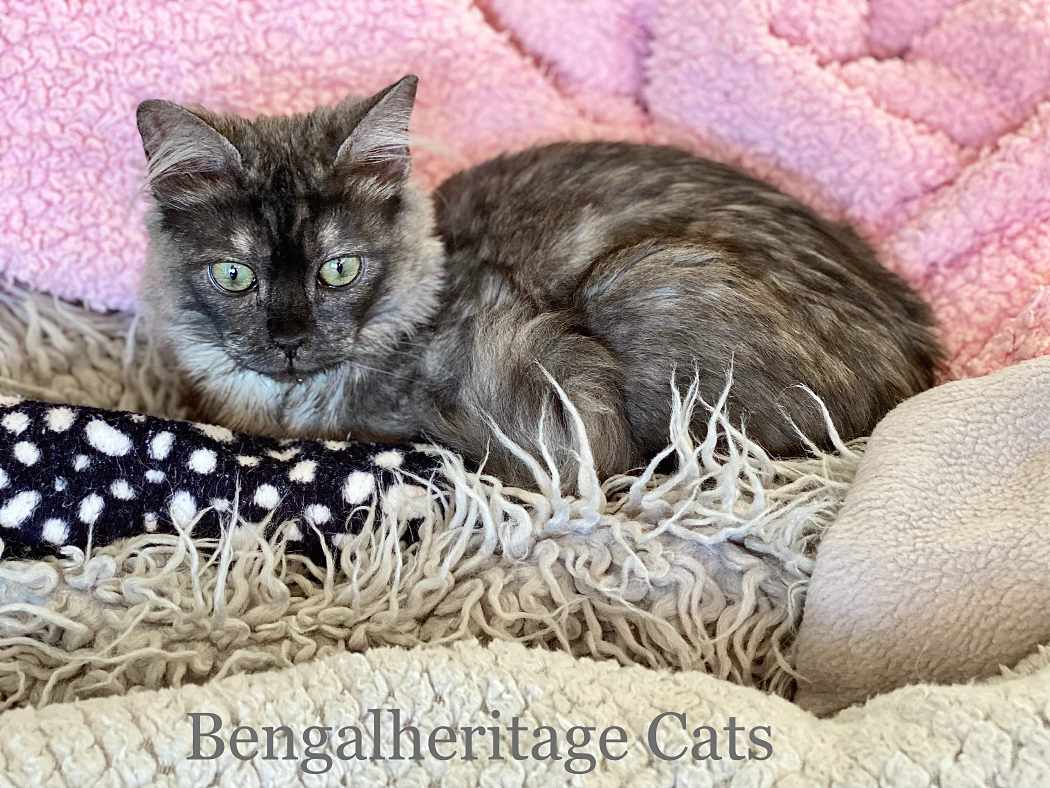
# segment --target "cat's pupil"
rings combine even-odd
[[[237,280],[239,272],[237,266],[230,266],[228,270],[228,277],[231,282]]]
[[[340,260],[334,263],[335,270],[339,274],[343,274],[343,264]]]

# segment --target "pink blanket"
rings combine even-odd
[[[677,142],[767,177],[827,214],[852,219],[880,250],[886,262],[921,288],[936,308],[951,355],[951,377],[975,374],[1050,351],[1050,3],[1042,0],[707,0],[239,0],[219,4],[208,0],[126,0],[120,4],[50,0],[0,0],[0,275],[100,308],[132,307],[145,243],[140,223],[143,160],[133,121],[135,103],[152,95],[248,113],[296,111],[376,88],[411,70],[423,78],[413,130],[422,138],[418,171],[427,184],[496,152],[559,138],[609,137]]]

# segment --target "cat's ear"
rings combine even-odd
[[[397,180],[406,178],[410,170],[409,135],[409,125],[419,79],[414,75],[407,75],[397,82],[362,102],[365,108],[353,129],[342,143],[337,153],[335,163],[337,167],[362,165],[382,176]],[[360,114],[362,103],[358,100],[352,103],[353,110]],[[352,100],[348,100],[336,110],[348,108]]]
[[[240,169],[241,159],[239,152],[227,138],[197,115],[175,103],[161,100],[148,100],[139,104],[136,115],[138,128],[148,163],[147,181],[156,191],[161,182],[176,176],[210,176]]]

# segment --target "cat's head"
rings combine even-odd
[[[148,183],[154,203],[150,218],[151,251],[142,293],[162,331],[199,381],[212,374],[251,370],[275,381],[289,382],[337,367],[374,365],[433,313],[442,277],[442,249],[435,236],[430,202],[409,181],[408,126],[418,80],[410,75],[368,99],[350,98],[336,106],[301,115],[248,119],[187,108],[165,101],[145,101],[138,107],[137,120],[148,163]]]

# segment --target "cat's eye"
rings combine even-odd
[[[322,283],[330,287],[337,288],[347,286],[355,280],[361,271],[361,258],[356,255],[347,255],[330,259],[322,264],[318,273],[318,277]]]
[[[212,264],[209,269],[210,276],[214,284],[224,291],[232,293],[243,293],[251,289],[256,283],[256,276],[254,270],[246,265],[227,261]]]

